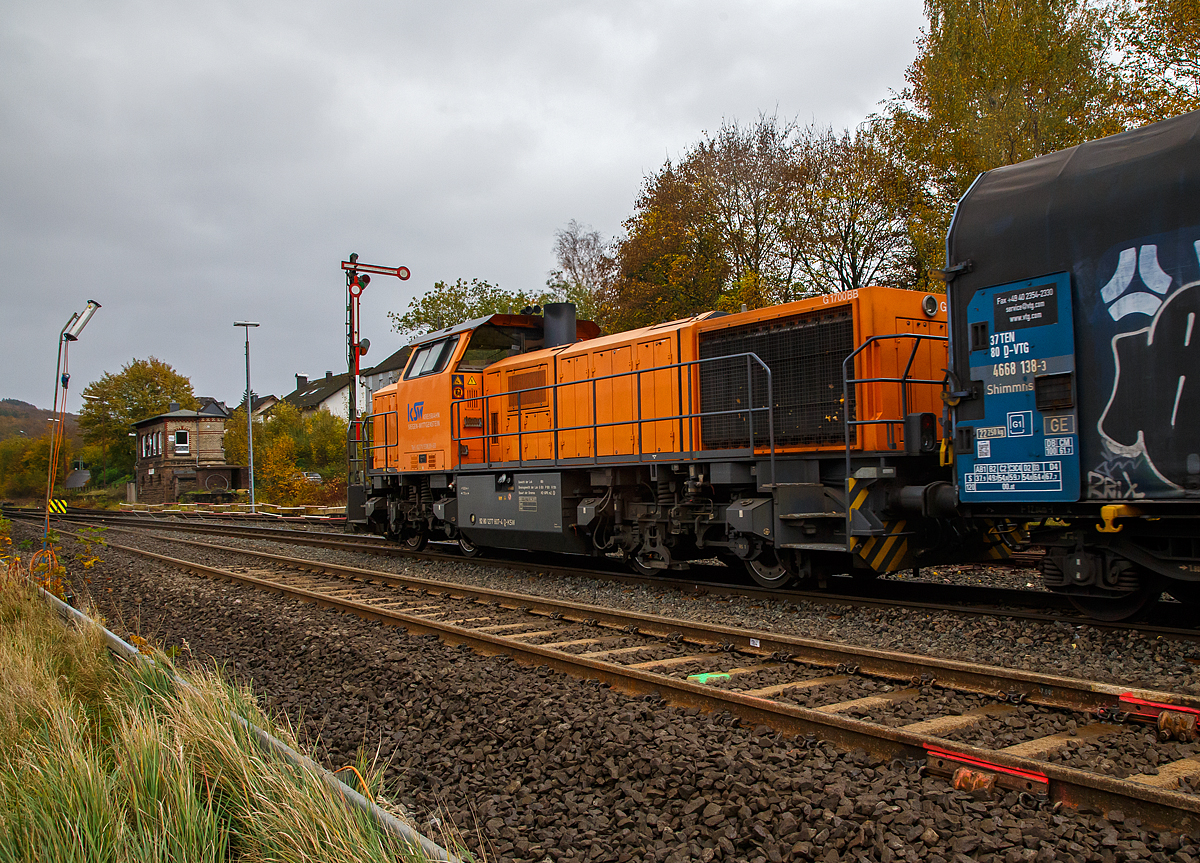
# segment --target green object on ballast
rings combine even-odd
[[[727,679],[731,676],[727,673],[699,673],[701,674],[688,675],[687,680],[697,682],[701,684],[707,684],[710,679]]]

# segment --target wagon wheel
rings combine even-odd
[[[1103,596],[1069,593],[1065,594],[1072,606],[1083,614],[1098,621],[1113,622],[1132,620],[1146,613],[1158,601],[1163,589],[1161,582],[1153,578],[1146,578],[1137,589],[1123,593],[1115,593]]]
[[[458,539],[458,545],[463,556],[467,558],[474,558],[478,556],[482,553],[482,549],[464,536],[460,535]]]
[[[404,530],[402,536],[402,543],[406,551],[417,552],[421,551],[425,547],[428,540],[428,530],[424,527],[410,528]]]
[[[228,478],[220,474],[210,474],[205,481],[205,488],[210,491],[223,491],[229,489],[229,482]]]
[[[626,562],[631,569],[640,576],[649,577],[658,577],[667,571],[665,568],[652,566],[644,557],[649,558],[651,555],[633,554],[626,555]]]
[[[767,589],[781,589],[788,586],[794,581],[796,574],[794,557],[787,551],[780,553],[772,547],[765,547],[756,558],[744,561],[747,571],[756,584]]]

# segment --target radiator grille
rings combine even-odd
[[[532,389],[546,385],[546,371],[544,366],[530,370],[510,374],[508,378],[508,411],[515,412],[519,409],[525,410],[548,407],[548,389]],[[533,390],[528,392],[513,392],[521,390]]]
[[[701,335],[700,356],[705,359],[753,352],[772,370],[773,403],[775,446],[816,445],[841,445],[844,441],[842,361],[854,348],[853,318],[849,307],[843,306],[769,322],[763,322],[732,329],[707,332]],[[766,373],[751,360],[750,383],[753,392],[747,393],[747,360],[742,358],[700,364],[701,411],[738,409],[767,406]],[[747,448],[750,444],[749,412],[703,417],[701,425],[704,449]],[[766,410],[753,413],[754,445],[765,446],[769,440]],[[851,411],[854,395],[851,389]]]

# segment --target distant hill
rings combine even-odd
[[[16,399],[0,399],[0,442],[22,434],[35,439],[45,434],[51,423],[47,421],[53,417],[53,412]],[[68,413],[66,419],[66,433],[78,446],[82,443],[76,415]]]

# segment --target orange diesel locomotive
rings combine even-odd
[[[831,572],[882,573],[991,546],[956,515],[952,487],[941,475],[941,391],[947,355],[945,297],[875,287],[729,315],[717,311],[605,337],[567,303],[547,305],[544,314],[493,315],[425,335],[415,342],[401,379],[374,394],[372,410],[352,431],[359,443],[351,467],[350,522],[419,548],[431,537],[456,541],[468,556],[487,546],[594,554],[620,552],[638,570],[681,569],[691,560],[716,557],[746,566],[756,582],[769,587]]]

